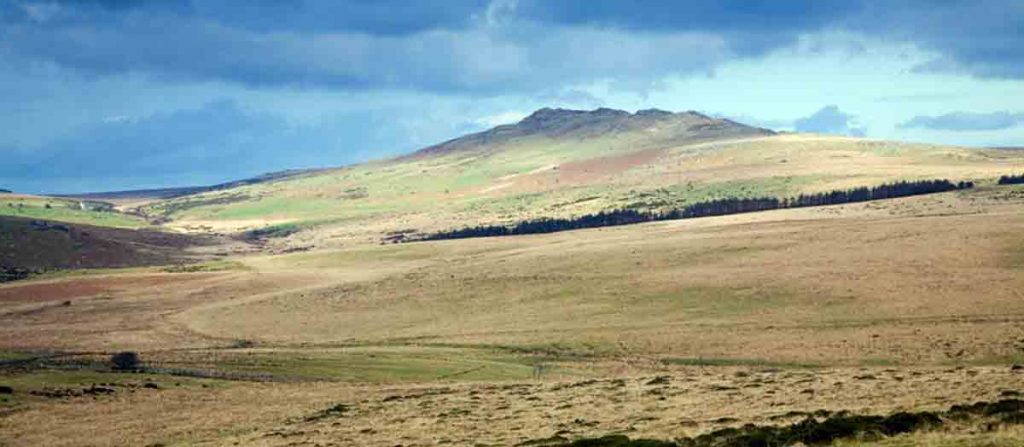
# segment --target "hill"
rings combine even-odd
[[[409,158],[416,158],[462,151],[468,152],[501,148],[503,144],[524,138],[541,136],[553,139],[586,139],[645,130],[658,132],[656,140],[662,144],[687,143],[698,141],[749,136],[774,135],[774,131],[743,125],[726,119],[714,119],[693,111],[678,114],[656,109],[641,110],[633,114],[620,110],[601,108],[590,111],[542,108],[515,124],[498,126],[489,130],[457,138],[413,153]]]
[[[262,174],[254,177],[206,186],[194,186],[163,188],[70,194],[53,194],[52,197],[71,199],[99,201],[105,201],[124,206],[137,206],[152,201],[179,197],[212,191],[217,191],[247,185],[257,184],[270,181],[279,180],[322,171],[327,169],[292,169]]]
[[[692,112],[673,113],[648,109],[633,113],[609,109],[586,110],[540,109],[518,123],[498,127],[431,146],[403,157],[153,202],[138,211],[181,231],[238,231],[285,225],[292,230],[317,228],[290,236],[289,245],[321,245],[353,240],[375,242],[388,233],[438,231],[470,225],[504,223],[540,217],[566,217],[612,209],[662,210],[714,198],[793,195],[916,179],[986,180],[1024,168],[1024,152],[999,149],[976,149],[807,134],[782,134]]]
[[[0,282],[22,279],[29,274],[60,270],[113,268],[158,265],[196,261],[205,257],[190,249],[204,246],[211,247],[223,241],[208,236],[177,234],[157,231],[124,229],[65,223],[16,217],[0,216]]]

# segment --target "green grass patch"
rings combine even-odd
[[[244,234],[245,237],[253,239],[274,238],[281,238],[289,236],[300,231],[302,227],[295,223],[286,223],[282,224],[278,224],[247,231]]]
[[[238,261],[223,260],[212,261],[194,264],[186,264],[166,267],[162,269],[165,272],[172,273],[216,272],[225,271],[241,271],[250,270],[250,267]]]
[[[158,270],[152,267],[128,267],[124,268],[105,268],[83,269],[64,269],[48,270],[44,272],[30,275],[28,279],[34,279],[41,280],[67,278],[115,274],[138,273],[153,272]]]
[[[114,394],[130,392],[130,389],[137,389],[144,382],[156,383],[159,388],[196,387],[208,388],[229,386],[228,381],[173,376],[161,374],[104,372],[91,370],[69,370],[48,368],[22,372],[8,373],[0,376],[0,385],[11,387],[15,392],[10,395],[0,395],[0,408],[20,405],[27,402],[45,400],[50,398],[33,395],[32,391],[40,391],[60,389],[84,389],[96,385],[115,388]]]
[[[48,220],[108,227],[123,228],[140,228],[149,226],[148,222],[140,217],[126,214],[104,208],[82,208],[77,201],[52,198],[17,198],[0,196],[0,216],[9,216],[43,220]]]
[[[393,350],[354,350],[327,352],[276,352],[256,351],[219,354],[209,363],[197,364],[198,368],[209,367],[219,371],[268,374],[284,379],[329,380],[348,382],[375,383],[443,381],[470,381],[526,379],[532,376],[534,368],[528,360],[513,356],[504,356],[478,352],[464,352],[456,350],[413,351]]]
[[[432,343],[425,346],[477,349],[486,349],[505,354],[512,354],[518,356],[529,356],[523,360],[534,364],[547,361],[565,361],[586,360],[614,355],[620,353],[620,348],[615,344],[580,341],[580,342],[567,341],[561,342],[526,344],[468,344]]]
[[[709,183],[687,183],[654,189],[630,191],[618,194],[613,200],[617,208],[649,210],[672,209],[695,203],[727,198],[784,197],[794,196],[808,186],[828,180],[818,175],[809,175],[805,176],[779,176]]]
[[[671,291],[639,296],[630,300],[627,307],[629,312],[661,314],[668,316],[680,315],[688,319],[699,319],[734,318],[755,315],[761,312],[780,309],[789,306],[796,296],[788,290],[766,287],[724,287],[694,286]]]
[[[30,353],[21,352],[15,351],[10,351],[0,350],[0,361],[4,361],[21,360],[29,359],[35,357],[35,355]]]

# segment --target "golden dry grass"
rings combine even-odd
[[[993,199],[989,214],[901,216],[903,206],[917,201],[925,211],[945,203],[966,208],[978,196],[950,194],[939,197],[899,200],[886,203],[893,216],[878,216],[877,204],[859,205],[838,212],[856,217],[812,217],[829,211],[790,210],[746,216],[671,222],[526,237],[416,244],[277,257],[270,262],[284,268],[334,258],[338,264],[319,270],[323,276],[378,253],[397,258],[407,266],[377,281],[350,281],[193,307],[171,319],[197,333],[216,338],[236,337],[276,344],[416,343],[533,346],[560,344],[582,351],[686,357],[754,358],[777,361],[840,363],[879,361],[902,363],[935,363],[1015,357],[1022,334],[1018,323],[1024,307],[1019,295],[1024,280],[1015,261],[1024,224],[1016,210]],[[876,216],[858,217],[856,207]]]
[[[110,396],[52,399],[26,394],[34,389],[136,379],[122,373],[69,378],[70,372],[7,372],[0,380],[17,385],[13,400],[0,402],[0,445],[292,445],[504,445],[561,434],[570,437],[621,433],[665,439],[743,423],[784,423],[786,412],[843,409],[864,413],[933,409],[1020,392],[1024,375],[1009,369],[1024,354],[1024,187],[987,187],[976,190],[853,205],[781,211],[530,236],[377,246],[367,245],[283,255],[238,257],[245,269],[192,273],[134,272],[0,285],[0,352],[137,350],[154,367],[267,374],[268,383],[153,376],[162,389],[117,392]],[[885,441],[895,445],[999,445],[1020,438],[1012,426],[988,434],[959,431],[923,434]],[[337,404],[347,405],[345,416],[305,419]],[[647,384],[663,374],[668,384]]]
[[[280,383],[237,383],[201,386],[203,382],[178,378],[157,380],[161,390],[120,391],[110,396],[39,401],[0,419],[4,445],[330,445],[353,446],[434,445],[510,445],[557,435],[570,438],[622,433],[635,437],[668,439],[746,423],[783,424],[799,421],[804,413],[846,410],[864,414],[885,414],[902,410],[942,410],[956,403],[993,400],[1024,386],[1024,375],[1005,368],[842,368],[783,370],[747,367],[666,367],[640,375],[634,372],[599,379],[506,381],[489,383],[455,383],[360,385],[326,382]],[[934,440],[969,436],[967,432],[919,434],[890,445],[935,445]],[[1010,428],[973,436],[982,440],[1019,439],[1020,430]],[[345,407],[341,414],[320,414],[340,404]]]

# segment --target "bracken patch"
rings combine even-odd
[[[966,405],[956,405],[944,412],[898,412],[887,416],[859,415],[842,412],[820,419],[805,413],[795,413],[791,416],[807,415],[806,419],[793,424],[780,426],[763,426],[748,424],[741,427],[723,428],[691,438],[685,437],[671,441],[640,439],[633,440],[623,435],[612,435],[596,438],[569,440],[559,437],[545,439],[522,444],[550,447],[578,447],[582,446],[647,447],[673,446],[690,447],[769,447],[801,444],[811,446],[829,445],[838,440],[845,439],[876,440],[881,438],[935,428],[944,424],[946,420],[964,420],[981,417],[987,423],[1017,424],[1024,423],[1024,401],[1015,399],[1005,399],[994,402],[982,402]]]

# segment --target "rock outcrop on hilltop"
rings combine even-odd
[[[675,113],[657,109],[647,109],[631,113],[618,109],[600,108],[590,111],[555,108],[541,108],[515,124],[503,125],[481,132],[467,135],[432,146],[413,153],[408,157],[419,157],[492,148],[517,139],[537,136],[551,138],[572,138],[577,139],[594,138],[611,134],[651,128],[663,128],[662,138],[678,142],[754,136],[773,135],[773,131],[737,123],[731,120],[714,118],[692,111]]]

